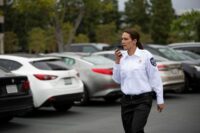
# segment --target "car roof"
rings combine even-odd
[[[16,60],[23,61],[28,61],[26,62],[33,61],[47,60],[52,59],[58,59],[60,58],[52,57],[43,57],[45,56],[31,57],[32,58],[28,57],[21,56],[15,55],[0,55],[0,59],[2,56],[3,58]]]
[[[167,45],[155,44],[148,44],[145,46],[149,47],[147,46],[154,48],[164,48],[169,47]]]
[[[86,53],[81,53],[83,52],[78,53],[74,52],[65,52],[61,53],[54,53],[46,54],[46,56],[50,56],[53,57],[51,56],[55,57],[53,56],[60,57],[72,57],[70,58],[80,59],[82,57],[86,56],[90,56],[90,54]]]
[[[95,55],[96,54],[100,54],[98,53],[103,54],[109,53],[110,54],[114,54],[114,50],[104,50],[106,51],[102,51],[91,53]]]
[[[82,45],[80,46],[85,45],[96,45],[109,46],[109,44],[103,43],[73,43],[69,45],[73,46],[77,46]]]
[[[200,42],[181,42],[179,43],[173,43],[169,44],[170,47],[181,46],[181,47],[192,46],[190,47],[196,46],[200,47]]]

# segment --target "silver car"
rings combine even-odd
[[[185,79],[183,71],[181,67],[181,63],[180,62],[170,61],[168,59],[155,55],[154,54],[154,58],[155,58],[157,62],[157,66],[159,70],[162,80],[165,93],[167,91],[171,91],[171,90],[179,92],[183,90],[184,89],[184,85]],[[113,60],[115,60],[114,51],[101,51],[103,52],[98,52],[91,54],[94,55],[101,55],[105,57],[109,58]]]
[[[80,74],[80,78],[81,78],[84,84],[84,95],[82,101],[81,99],[81,104],[85,104],[90,100],[93,98],[103,98],[107,101],[112,102],[118,99],[121,95],[120,85],[115,83],[112,79],[112,69],[114,62],[114,61],[109,59],[102,56],[91,56],[87,54],[70,53],[66,52],[64,53],[59,53],[49,54],[52,56],[61,57],[64,62],[69,66],[76,69]]]

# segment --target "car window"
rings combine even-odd
[[[44,60],[31,62],[32,65],[37,68],[43,70],[69,70],[69,66],[68,68],[65,63],[62,61],[58,59],[53,59],[49,60]]]
[[[81,52],[82,50],[82,46],[70,46],[70,50],[74,52]]]
[[[83,51],[81,52],[92,52],[90,53],[95,52],[100,51],[98,49],[92,46],[83,46]]]
[[[103,54],[101,55],[112,60],[115,60],[115,55],[113,54]]]
[[[160,51],[159,53],[158,51],[154,49],[149,47],[145,47],[144,49],[145,49],[151,53],[152,54],[156,55],[160,55]]]
[[[70,46],[71,51],[76,52],[86,52],[90,53],[100,51],[100,50],[93,46],[87,45],[83,46],[85,45],[82,45],[78,46]]]
[[[159,51],[167,58],[171,60],[179,61],[188,60],[194,60],[184,55],[179,53],[172,49],[168,48],[158,48]]]
[[[0,68],[0,77],[5,76],[6,73],[8,73],[8,71],[6,71],[2,68]]]
[[[75,64],[75,60],[71,58],[65,57],[61,59],[66,63],[64,64],[67,64],[69,66],[73,66]]]
[[[18,62],[10,60],[4,59],[0,59],[0,66],[5,69],[9,71],[11,71],[19,69],[19,68],[23,65]]]
[[[176,51],[190,57],[191,58],[196,59],[200,59],[200,55],[197,54],[189,51],[184,51],[186,50],[182,51],[184,50],[178,50]]]
[[[82,59],[87,61],[93,64],[98,65],[111,64],[113,64],[113,61],[105,57],[101,56],[84,56],[86,57],[82,57]]]

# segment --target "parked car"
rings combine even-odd
[[[195,53],[199,55],[200,55],[200,42],[183,42],[181,43],[172,43],[168,45],[170,47],[174,49],[177,49],[190,51]]]
[[[183,69],[185,76],[185,90],[183,91],[188,91],[190,89],[199,89],[200,85],[199,80],[200,82],[200,62],[199,60],[195,60],[188,56],[187,56],[184,54],[179,53],[171,48],[167,46],[161,45],[150,44],[148,45],[144,45],[145,49],[149,50],[152,53],[156,55],[159,55],[166,58],[170,60],[177,61],[181,62],[182,64]]]
[[[65,45],[65,51],[68,52],[82,52],[91,53],[99,51],[102,51],[104,48],[109,46],[109,44],[99,43],[73,43],[75,44]]]
[[[4,123],[9,121],[15,116],[19,114],[25,113],[33,108],[33,104],[32,95],[30,89],[28,78],[25,76],[19,76],[12,74],[8,71],[0,67],[0,123]]]
[[[81,80],[78,76],[78,72],[76,70],[67,68],[65,64],[58,58],[52,57],[37,57],[39,58],[33,57],[34,58],[26,57],[22,57],[11,55],[0,55],[0,66],[4,68],[6,68],[15,74],[26,75],[30,81],[30,85],[33,97],[34,105],[35,108],[37,108],[45,106],[52,106],[58,111],[66,111],[70,108],[72,107],[74,101],[79,100],[81,99],[83,92],[83,84]]]
[[[157,66],[159,70],[162,79],[163,87],[165,92],[170,91],[177,91],[179,92],[183,90],[184,86],[185,79],[183,71],[181,67],[181,63],[173,61],[169,61],[168,59],[161,57],[157,55],[154,55],[154,57],[157,62]],[[101,55],[105,57],[109,58],[113,60],[115,60],[115,58],[114,51],[104,51],[100,52],[96,52],[91,55]]]
[[[49,54],[52,56],[61,57],[64,62],[69,66],[76,69],[80,74],[80,78],[81,78],[84,84],[84,96],[81,102],[81,104],[86,104],[93,98],[103,98],[107,101],[112,102],[118,99],[121,95],[122,94],[120,88],[119,84],[116,84],[112,79],[112,73],[113,61],[102,56],[93,56],[81,54],[65,53],[56,53],[52,54]]]

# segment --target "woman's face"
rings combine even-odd
[[[122,36],[121,40],[122,38],[121,42],[124,50],[128,50],[134,48],[136,44],[136,39],[132,40],[132,37],[131,39],[130,34],[126,33],[125,31],[122,35]]]

